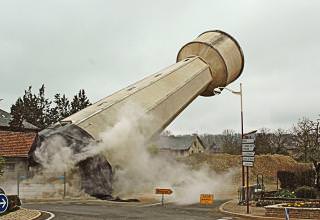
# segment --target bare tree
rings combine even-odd
[[[303,118],[298,121],[298,122],[293,128],[293,132],[295,139],[295,140],[297,147],[297,152],[300,158],[304,160],[304,162],[312,162],[314,166],[314,170],[316,174],[316,184],[319,189],[320,187],[320,152],[318,139],[319,137],[319,120],[315,121],[317,122],[311,120],[307,118]]]
[[[259,154],[263,154],[272,153],[272,150],[270,140],[271,133],[270,129],[266,128],[261,128],[257,134],[256,137],[256,153]]]
[[[287,150],[286,149],[286,145],[288,142],[290,138],[290,134],[284,130],[279,128],[280,129],[276,129],[270,136],[270,144],[272,149],[272,153],[277,154],[288,154]]]
[[[294,124],[292,131],[294,138],[295,143],[297,147],[297,153],[298,158],[304,160],[304,162],[308,162],[313,160],[316,159],[316,160],[320,159],[320,156],[318,150],[316,146],[317,145],[316,134],[314,126],[314,122],[307,118],[301,118],[295,126]]]
[[[240,154],[241,152],[241,139],[240,134],[235,133],[233,130],[230,130],[228,129],[223,131],[221,139],[222,143],[222,148],[223,152],[231,154]]]

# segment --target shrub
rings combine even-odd
[[[315,188],[308,186],[301,186],[303,187],[298,187],[295,191],[297,198],[301,198],[316,199],[317,197],[317,190]]]
[[[282,189],[276,193],[275,196],[279,198],[296,198],[295,192],[284,189]]]
[[[297,187],[306,186],[313,187],[315,182],[315,173],[313,169],[306,169],[308,170],[303,170],[295,172],[296,178],[296,183]]]
[[[280,187],[283,189],[294,189],[296,186],[296,176],[294,172],[288,171],[278,171],[277,174],[277,176],[280,182]]]
[[[315,174],[314,170],[310,169],[307,169],[307,170],[289,171],[278,171],[277,174],[278,178],[280,181],[280,187],[283,189],[288,189],[292,190],[298,187],[305,186],[313,187],[315,182]]]

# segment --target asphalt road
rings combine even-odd
[[[165,219],[188,220],[201,219],[205,220],[210,219],[235,219],[239,220],[242,218],[235,217],[231,217],[223,213],[219,212],[218,208],[222,203],[224,201],[217,201],[212,205],[201,205],[197,204],[193,205],[186,205],[166,204],[165,206],[139,203],[118,203],[103,201],[64,202],[44,203],[35,203],[23,204],[23,207],[33,209],[37,209],[54,213],[56,217],[53,219],[84,220],[119,219],[151,219],[160,220]]]

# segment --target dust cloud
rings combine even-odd
[[[174,193],[167,198],[173,201],[182,204],[189,204],[199,202],[199,194],[204,193],[220,193],[226,189],[228,185],[231,185],[231,181],[234,174],[232,170],[223,174],[218,174],[208,168],[208,166],[203,166],[194,170],[183,163],[176,161],[175,158],[160,154],[151,153],[147,147],[151,145],[150,140],[156,120],[154,116],[146,114],[139,106],[131,103],[122,108],[119,112],[117,118],[116,123],[101,133],[99,141],[88,145],[76,154],[72,152],[63,139],[56,138],[42,144],[50,145],[50,147],[36,149],[35,155],[42,165],[44,169],[61,173],[68,171],[73,170],[78,162],[85,159],[98,154],[105,156],[113,168],[113,195],[123,197],[121,198],[154,196],[155,188],[160,187],[171,188]]]

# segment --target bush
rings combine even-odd
[[[277,176],[280,182],[280,187],[283,189],[291,189],[291,190],[295,188],[296,186],[296,176],[294,172],[288,171],[278,171],[277,174]]]
[[[278,171],[277,174],[278,178],[280,181],[280,187],[283,189],[288,189],[292,190],[298,187],[305,186],[313,187],[315,182],[315,174],[314,170],[310,169],[306,169],[308,170],[299,170],[294,172],[290,171]]]
[[[297,187],[306,186],[313,187],[315,183],[315,173],[313,169],[309,169],[307,170],[303,170],[295,172],[296,178],[296,183]]]
[[[276,193],[275,196],[279,198],[296,198],[295,192],[284,189],[282,189]]]
[[[295,191],[297,198],[301,198],[316,199],[317,197],[317,190],[315,188],[308,186],[301,186],[303,187],[298,187]]]

